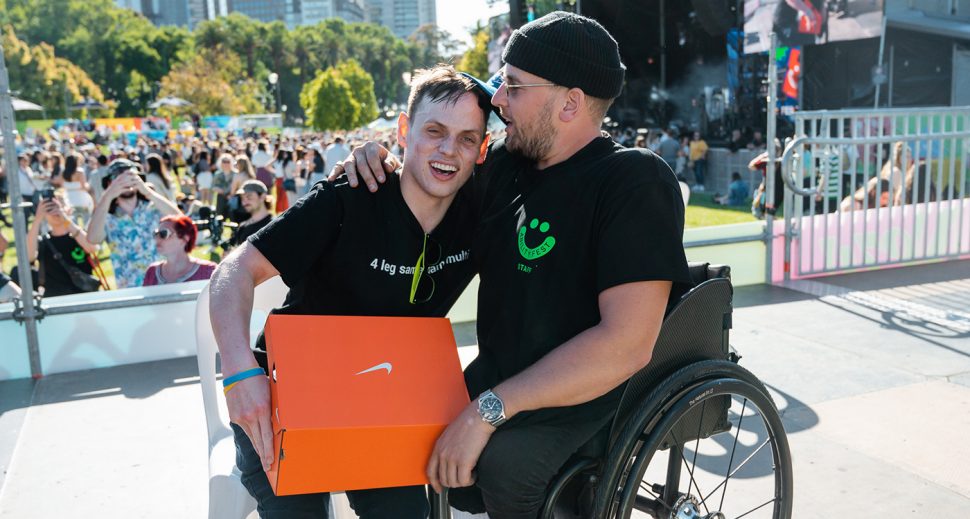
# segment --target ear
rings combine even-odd
[[[397,140],[398,144],[402,149],[406,149],[407,145],[407,138],[410,127],[410,121],[408,115],[404,112],[400,112],[398,119],[398,125]]]
[[[481,145],[479,158],[476,160],[476,164],[480,165],[483,164],[486,157],[489,141],[490,143],[490,134],[486,133],[484,137],[483,141]]]
[[[564,106],[559,112],[559,119],[563,122],[569,122],[580,116],[581,112],[587,110],[585,93],[580,88],[572,88],[567,91],[563,102]]]

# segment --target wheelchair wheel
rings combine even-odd
[[[789,447],[779,415],[766,389],[750,372],[728,361],[704,361],[685,367],[661,383],[627,421],[612,445],[596,496],[595,517],[610,518],[651,517],[657,519],[710,519],[761,518],[790,519],[792,507],[792,474]]]

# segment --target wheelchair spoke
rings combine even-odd
[[[683,454],[683,450],[678,448],[680,452],[680,457],[687,468],[690,476],[690,482],[688,492],[690,495],[691,486],[696,487],[698,494],[702,494],[701,490],[696,482],[692,469],[686,458]],[[679,440],[678,442],[676,436],[671,431],[671,435],[676,445],[679,445]],[[709,515],[710,513],[706,505],[702,501],[702,506],[704,506],[705,512]],[[696,455],[696,449],[695,452]]]
[[[760,445],[733,471],[729,475],[729,477],[732,477],[741,469],[764,447],[771,441],[770,437]],[[704,502],[726,483],[727,479],[720,484],[708,494],[707,494],[702,502]]]
[[[647,492],[652,496],[650,497],[658,498],[659,500],[659,496],[651,487],[653,486],[641,480],[640,484],[640,488]]]
[[[702,401],[701,416],[698,422],[698,426],[696,436],[692,466],[689,471],[693,480],[693,473],[696,468],[696,463],[698,454],[701,430],[704,422],[703,420],[706,407],[707,400]],[[700,489],[698,488],[698,493],[701,493]],[[690,492],[690,488],[689,486],[688,495]]]
[[[723,509],[723,505],[729,480],[731,475],[731,467],[733,463],[734,454],[735,454],[744,416],[744,413],[749,399],[745,398],[742,407],[735,435],[730,458],[725,476],[721,500],[719,504],[718,510]]]
[[[779,499],[776,497],[752,509],[747,512],[736,517],[735,519],[740,519],[745,516],[758,510],[769,504],[776,502]]]

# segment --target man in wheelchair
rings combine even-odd
[[[547,487],[570,456],[612,420],[625,381],[649,362],[672,288],[678,296],[690,282],[682,242],[684,210],[677,181],[669,167],[653,153],[623,148],[599,131],[610,102],[621,92],[625,70],[615,41],[597,21],[560,11],[535,20],[513,33],[504,52],[503,84],[492,98],[508,123],[505,143],[491,148],[480,176],[486,182],[482,219],[472,249],[478,253],[481,282],[478,310],[479,357],[465,370],[469,394],[479,396],[441,435],[429,462],[428,476],[436,490],[449,486],[452,506],[473,513],[487,512],[492,519],[535,518],[544,503]]]
[[[493,145],[473,181],[481,212],[473,246],[481,281],[478,304],[479,357],[466,369],[466,383],[473,401],[440,436],[426,470],[432,485],[438,493],[448,487],[451,505],[471,513],[487,512],[492,519],[538,517],[550,485],[570,457],[613,420],[626,381],[649,363],[669,300],[675,301],[691,285],[682,242],[684,211],[679,185],[669,166],[653,153],[642,149],[624,149],[599,131],[608,108],[622,88],[625,71],[614,38],[595,20],[559,11],[533,21],[514,32],[505,49],[502,83],[491,100],[507,123],[506,141]],[[341,166],[355,186],[357,173],[374,190],[384,171],[374,171],[384,152],[370,145],[356,150],[353,159]]]

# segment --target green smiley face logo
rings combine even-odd
[[[518,246],[521,256],[527,260],[535,260],[545,255],[552,250],[556,243],[554,236],[546,236],[542,242],[536,247],[532,248],[526,244],[525,237],[527,230],[525,226],[520,228],[518,235]],[[549,231],[550,225],[547,221],[540,224],[539,220],[534,218],[531,221],[528,227],[531,229],[538,229],[540,233],[544,234]]]
[[[77,262],[80,263],[85,260],[86,254],[84,250],[77,246],[71,253],[72,258]]]

